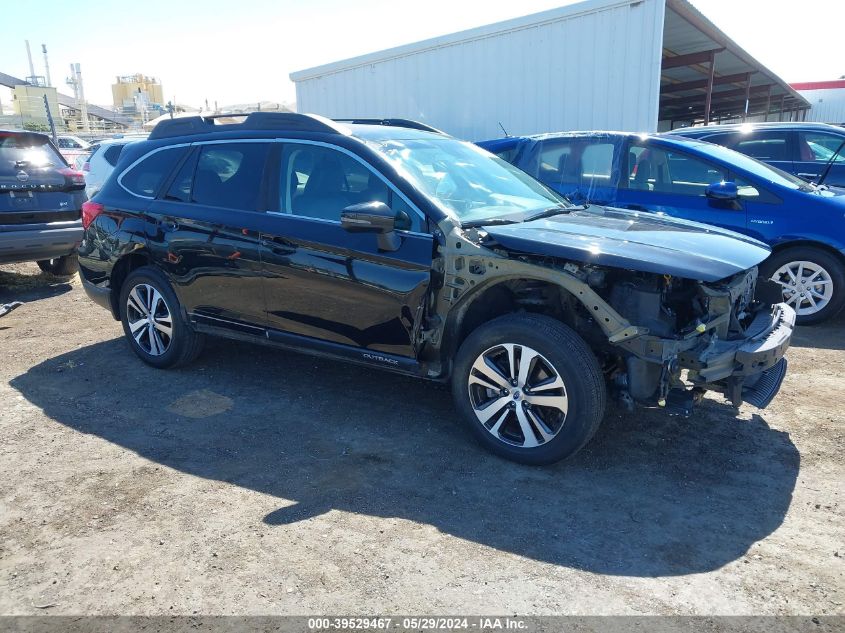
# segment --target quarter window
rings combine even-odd
[[[634,145],[629,152],[628,187],[633,190],[640,190],[684,195],[705,196],[706,186],[726,179],[725,171],[713,165],[682,153],[668,151],[657,148]]]
[[[836,155],[834,163],[845,163],[845,148],[841,147],[845,140],[845,136],[839,136],[831,134],[814,132],[801,132],[799,136],[799,146],[800,160],[803,162],[814,162],[826,164]]]
[[[150,154],[140,162],[123,174],[120,182],[129,192],[139,196],[152,198],[156,195],[166,177],[173,169],[187,148],[183,147],[165,149]]]
[[[283,151],[280,190],[281,194],[280,209],[285,213],[318,219],[340,221],[342,209],[355,204],[379,201],[388,205],[397,215],[397,228],[420,231],[422,223],[417,213],[380,178],[376,173],[354,158],[331,148],[304,144],[288,144]]]
[[[122,150],[124,146],[123,144],[113,144],[108,147],[104,150],[103,157],[111,166],[115,166]]]

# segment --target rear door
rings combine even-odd
[[[649,140],[635,140],[628,147],[626,176],[620,183],[616,206],[629,209],[665,213],[672,216],[715,225],[743,232],[746,228],[745,208],[741,201],[726,203],[709,199],[704,193],[708,185],[728,179],[729,173],[725,168],[682,151],[660,147]]]
[[[433,239],[427,231],[424,218],[397,189],[364,161],[347,150],[318,143],[286,142],[281,153],[280,167],[276,176],[278,185],[277,209],[261,236],[268,322],[272,336],[284,338],[285,333],[337,344],[339,353],[348,353],[358,358],[401,367],[415,356],[415,332],[419,326],[431,274]],[[340,213],[348,205],[381,200],[394,210],[401,225],[399,248],[385,252],[379,249],[376,235],[347,232],[340,224]]]
[[[194,146],[149,208],[156,230],[147,240],[160,266],[167,272],[182,304],[194,320],[210,325],[261,334],[265,315],[258,241],[260,228],[264,219],[264,174],[271,141],[252,142],[211,142]]]
[[[799,131],[798,136],[798,158],[796,162],[796,175],[806,180],[816,182],[830,163],[830,168],[823,184],[841,187],[845,187],[845,147],[841,147],[845,140],[845,133],[840,135],[822,131]]]

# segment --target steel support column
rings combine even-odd
[[[707,83],[707,87],[704,116],[704,125],[706,126],[709,124],[712,98],[713,87],[715,68],[715,59],[716,51],[710,51],[709,60],[709,74]]]

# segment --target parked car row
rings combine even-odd
[[[574,454],[596,431],[609,396],[627,407],[655,406],[688,416],[707,390],[721,393],[732,403],[766,407],[779,390],[787,368],[785,356],[796,320],[813,324],[842,308],[845,190],[814,185],[729,148],[682,136],[590,132],[504,138],[474,145],[415,122],[397,119],[340,121],[287,113],[252,113],[240,123],[217,124],[213,118],[189,117],[161,122],[147,140],[119,139],[95,144],[86,163],[88,202],[80,174],[71,171],[45,135],[3,133],[0,157],[0,245],[45,244],[53,223],[67,221],[78,246],[80,276],[87,294],[121,321],[130,348],[145,362],[160,369],[188,363],[200,353],[205,335],[215,335],[302,351],[451,384],[457,408],[473,434],[494,453],[524,463],[548,463]],[[29,251],[25,258],[40,259],[45,252]],[[57,205],[68,217],[53,217]]]
[[[799,324],[818,323],[838,313],[845,304],[845,189],[813,184],[745,154],[770,155],[775,153],[759,149],[775,142],[774,138],[815,143],[818,147],[833,148],[829,153],[818,153],[833,165],[839,165],[845,130],[817,124],[786,132],[784,126],[770,126],[748,133],[721,126],[685,130],[686,134],[657,135],[598,132],[551,134],[527,137],[508,137],[478,144],[531,174],[575,203],[591,203],[643,211],[656,212],[724,227],[750,236],[772,246],[772,253],[760,267],[761,276],[781,284],[784,300],[797,311]],[[744,154],[697,138],[729,142]],[[790,163],[789,171],[811,169]],[[814,130],[811,137],[803,128]]]

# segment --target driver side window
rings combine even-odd
[[[373,171],[357,160],[337,150],[320,146],[292,143],[285,146],[282,154],[280,190],[280,210],[284,213],[317,219],[339,222],[343,209],[354,204],[379,201],[388,205],[397,215],[397,228],[405,230],[422,231],[422,222],[418,214]]]
[[[704,196],[708,185],[727,179],[727,174],[723,169],[694,157],[682,153],[663,150],[659,148],[639,145],[632,145],[629,151],[628,172],[628,189],[683,195]]]

